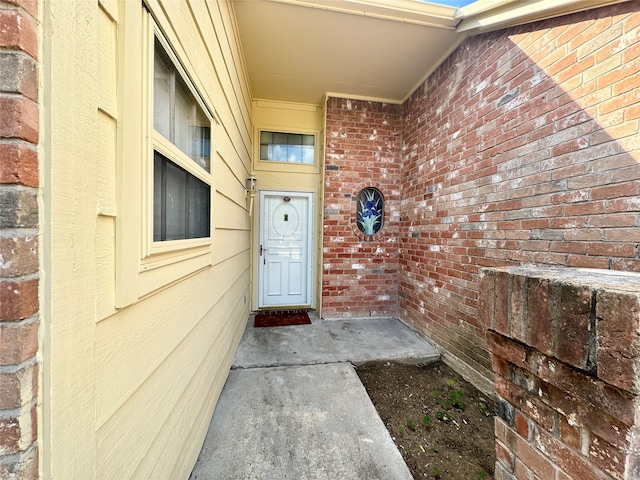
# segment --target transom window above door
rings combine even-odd
[[[272,131],[260,131],[260,160],[286,163],[313,164],[315,160],[315,135],[311,134],[288,133]]]

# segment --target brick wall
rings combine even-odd
[[[477,316],[478,272],[481,267],[529,264],[570,266],[640,271],[638,244],[640,240],[640,131],[640,3],[631,2],[468,38],[405,104],[403,110],[402,198],[400,248],[400,317],[445,347],[445,358],[462,361],[470,379],[491,378],[484,328]]]
[[[496,479],[532,478],[573,480],[590,479],[640,479],[640,427],[636,413],[640,407],[640,378],[638,370],[640,363],[640,274],[587,269],[520,267],[484,270],[480,276],[479,319],[487,328],[496,388]]]
[[[397,315],[398,295],[398,252],[401,130],[401,106],[369,102],[331,98],[327,102],[324,210],[322,311],[325,318]],[[356,196],[364,187],[376,187],[383,194],[386,205],[383,230],[371,237],[365,237],[356,226]]]
[[[38,477],[37,421],[38,369],[37,351],[38,347],[39,309],[38,290],[39,274],[38,251],[38,209],[37,205],[38,167],[37,145],[39,132],[38,85],[38,47],[37,2],[30,0],[0,1],[0,339],[0,479],[32,479]]]

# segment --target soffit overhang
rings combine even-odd
[[[241,47],[254,99],[313,104],[320,105],[326,95],[375,100],[390,103],[403,103],[456,48],[467,36],[475,34],[562,15],[614,3],[621,0],[480,0],[460,9],[433,4],[417,0],[233,0]]]

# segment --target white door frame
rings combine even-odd
[[[307,204],[307,228],[306,237],[307,260],[306,297],[305,302],[299,305],[279,305],[276,307],[311,307],[313,302],[313,269],[315,256],[313,248],[314,242],[314,238],[315,218],[313,214],[314,210],[314,193],[307,191],[259,190],[258,205],[258,230],[256,250],[256,256],[258,268],[257,273],[258,280],[257,285],[258,300],[257,303],[258,308],[273,307],[270,305],[265,305],[264,298],[264,267],[263,258],[259,247],[265,243],[264,235],[265,209],[266,202],[265,197],[269,195],[296,197],[306,197],[308,201]]]

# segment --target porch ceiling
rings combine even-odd
[[[325,94],[378,100],[393,103],[402,103],[460,43],[467,35],[619,2],[622,0],[480,0],[460,9],[413,0],[233,0],[253,98],[320,105]]]

